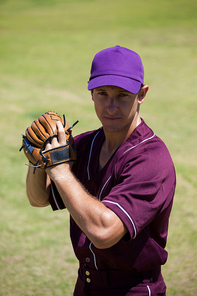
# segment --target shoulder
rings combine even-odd
[[[131,152],[142,154],[143,153],[154,154],[152,155],[163,153],[169,155],[169,152],[165,144],[153,131],[142,119],[142,121],[140,125],[139,125],[125,142],[123,145],[124,154]]]
[[[123,171],[129,169],[133,173],[141,176],[145,174],[146,176],[153,177],[158,174],[164,173],[164,175],[169,174],[169,171],[174,171],[174,165],[170,154],[164,142],[146,125],[144,121],[142,122],[131,135],[123,144],[120,148],[117,155],[117,167],[118,172]]]

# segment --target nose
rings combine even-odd
[[[110,96],[107,101],[107,106],[106,108],[109,114],[111,114],[115,113],[118,108],[116,100],[114,97],[115,96]]]

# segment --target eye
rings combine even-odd
[[[97,93],[102,96],[106,96],[108,94],[104,91],[101,91]]]
[[[122,92],[120,93],[119,94],[119,98],[124,98],[128,97],[128,93]]]

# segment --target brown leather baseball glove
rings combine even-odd
[[[56,165],[62,163],[76,160],[76,152],[74,140],[71,133],[72,128],[78,121],[75,122],[70,128],[63,114],[63,118],[58,114],[54,112],[50,111],[43,114],[37,119],[33,121],[31,125],[26,129],[25,133],[22,137],[22,147],[20,148],[20,152],[23,148],[25,155],[34,168],[40,168],[45,169],[48,167]],[[61,121],[64,127],[67,142],[66,145],[57,147],[50,150],[45,151],[45,145],[50,139],[54,137],[58,137],[56,122]]]

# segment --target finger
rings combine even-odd
[[[60,145],[65,145],[66,143],[66,138],[64,128],[61,122],[59,121],[57,121],[56,125],[57,123],[58,137],[58,141]]]
[[[52,148],[56,148],[56,147],[60,146],[58,140],[57,136],[55,136],[51,138],[51,144]]]
[[[44,148],[45,151],[52,149],[52,146],[50,142],[47,142],[45,146],[45,150]]]
[[[47,141],[45,147],[45,151],[50,150],[59,146],[60,146],[58,142],[56,135],[55,137],[49,138],[51,139]]]

